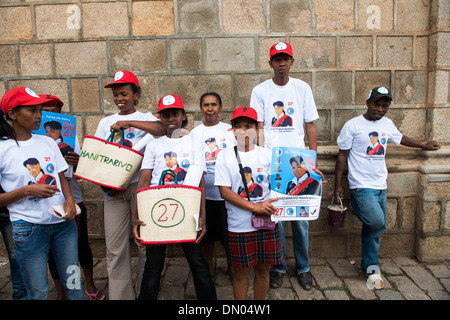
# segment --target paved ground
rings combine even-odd
[[[301,288],[293,271],[294,260],[288,260],[289,271],[284,277],[282,288],[270,289],[267,296],[268,300],[450,300],[450,261],[445,263],[420,263],[415,259],[404,257],[381,259],[380,265],[385,284],[385,288],[381,290],[369,289],[366,283],[366,278],[361,272],[359,267],[360,259],[334,258],[325,259],[311,258],[310,267],[313,278],[313,289],[307,292]],[[164,300],[189,300],[196,299],[192,278],[185,257],[168,258],[164,271],[159,299]],[[226,258],[216,258],[215,263],[215,269],[214,280],[219,300],[233,300],[232,282],[226,277]],[[10,300],[12,295],[8,259],[0,256],[0,300]],[[106,261],[102,259],[95,259],[94,275],[96,286],[104,291],[107,297],[107,282]],[[49,299],[54,300],[57,295],[52,281],[50,279],[49,290]],[[248,296],[250,300],[253,296],[252,281],[251,280]]]

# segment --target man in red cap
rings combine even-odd
[[[319,117],[310,86],[303,81],[289,76],[290,69],[294,64],[293,50],[290,44],[285,42],[280,42],[273,45],[270,49],[270,57],[269,64],[275,73],[273,77],[254,87],[251,95],[250,106],[255,109],[258,114],[259,127],[263,133],[263,139],[259,136],[259,143],[270,150],[275,147],[296,147],[305,148],[304,138],[305,134],[303,127],[305,125],[309,148],[317,152],[317,132],[314,122]],[[294,253],[299,283],[306,290],[310,290],[312,286],[312,279],[309,272],[308,241],[308,232],[309,226],[308,221],[291,221],[294,246]],[[282,278],[287,268],[285,259],[282,264],[274,267],[271,273],[271,287],[281,287]],[[282,221],[280,225],[283,252],[285,256],[284,226]],[[284,113],[277,113],[274,104],[278,105],[282,104]],[[289,116],[291,122],[289,126],[280,126],[281,123]]]

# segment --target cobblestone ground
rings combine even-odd
[[[404,257],[380,259],[380,266],[385,288],[380,290],[369,289],[366,283],[366,278],[359,267],[360,260],[356,258],[312,258],[310,262],[310,270],[313,277],[313,289],[307,292],[301,288],[294,272],[294,260],[288,260],[288,273],[284,276],[282,288],[270,289],[267,296],[267,300],[450,300],[450,262],[440,263],[421,263],[412,258]],[[187,262],[184,257],[168,258],[162,278],[162,285],[159,296],[159,300],[191,300],[196,298],[193,282]],[[231,281],[226,274],[227,267],[225,258],[216,258],[215,263],[215,272],[213,276],[219,300],[233,300],[233,294]],[[12,300],[12,291],[8,259],[0,256],[0,300]],[[106,268],[106,261],[102,259],[94,259],[94,276],[96,286],[108,296],[108,284]],[[49,280],[49,300],[56,300],[56,291],[52,280]],[[253,298],[253,291],[252,280],[250,280],[248,299]],[[133,259],[133,266],[137,261]]]

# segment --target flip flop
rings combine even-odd
[[[102,295],[99,297],[96,296],[101,292],[98,289],[95,294],[93,294],[89,293],[85,288],[85,294],[89,296],[89,300],[104,300],[105,297],[104,294],[100,294]]]

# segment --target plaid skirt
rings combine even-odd
[[[263,230],[263,229],[251,232],[238,233],[232,232],[228,232],[228,248],[227,253],[228,259],[228,263],[234,267],[243,268],[250,268],[257,264],[264,264],[277,265],[282,263],[282,253],[279,227],[278,224],[274,230]]]

